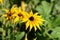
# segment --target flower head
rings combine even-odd
[[[40,26],[43,25],[44,20],[43,20],[41,16],[37,15],[38,13],[33,14],[32,9],[30,13],[29,13],[27,18],[28,18],[26,25],[26,31],[29,26],[30,26],[29,30],[31,31],[31,30],[34,26],[34,28],[36,32],[37,28],[40,29]]]
[[[14,22],[17,22],[19,19],[23,22],[25,22],[27,18],[26,14],[28,13],[26,12],[21,10],[20,6],[19,8],[18,8],[14,11],[17,13],[13,14],[17,17],[14,19]]]
[[[15,10],[15,6],[14,4],[10,10],[6,9],[2,9],[7,13],[1,16],[5,16],[7,20],[10,19],[12,19],[13,16],[12,15],[14,14]]]

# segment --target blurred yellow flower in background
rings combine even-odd
[[[3,3],[3,0],[0,0],[0,3]]]
[[[15,12],[17,12],[13,15],[17,17],[16,18],[15,17],[14,22],[17,22],[19,19],[23,22],[25,22],[27,18],[27,15],[26,17],[27,12],[22,11],[20,7],[16,9]]]
[[[30,26],[29,31],[30,29],[30,32],[33,27],[34,27],[35,31],[38,29],[36,28],[40,29],[41,24],[42,26],[44,21],[42,18],[42,17],[37,15],[38,13],[33,14],[32,9],[31,11],[28,15],[27,17],[28,19],[26,25],[26,31],[30,24]],[[39,26],[39,25],[40,25],[40,26]]]
[[[17,22],[19,19],[23,22],[25,22],[27,18],[26,14],[28,13],[25,11],[25,4],[22,0],[21,5],[22,6],[18,8],[14,11],[17,13],[13,14],[17,17],[14,19],[14,22]]]
[[[13,16],[12,15],[14,14],[15,10],[15,6],[14,4],[10,10],[6,9],[2,9],[7,13],[1,16],[5,16],[6,18],[6,20],[11,19],[12,19]]]

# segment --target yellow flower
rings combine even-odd
[[[17,13],[13,14],[17,17],[14,19],[14,22],[17,22],[19,19],[23,22],[25,22],[27,18],[26,14],[28,13],[23,11],[22,11],[20,7],[16,9],[15,12]]]
[[[0,0],[0,3],[3,3],[3,0]]]
[[[11,19],[12,19],[12,15],[14,14],[15,10],[15,6],[14,4],[10,10],[6,9],[2,9],[7,13],[1,16],[5,16],[6,18],[6,20]]]
[[[33,14],[32,9],[30,13],[29,13],[27,18],[28,18],[26,25],[26,31],[29,26],[30,26],[29,30],[31,31],[31,30],[34,26],[35,31],[38,29],[36,28],[40,29],[40,26],[43,25],[44,19],[43,21],[42,17],[37,15],[38,13]]]
[[[23,22],[25,22],[27,18],[26,14],[28,13],[26,12],[25,11],[25,4],[22,0],[21,5],[21,7],[20,7],[15,10],[16,14],[13,14],[17,17],[14,19],[14,22],[17,22],[19,19]]]

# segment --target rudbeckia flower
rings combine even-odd
[[[0,0],[0,3],[3,3],[3,0]]]
[[[14,22],[17,22],[19,19],[23,22],[25,22],[27,18],[26,14],[28,13],[23,11],[22,11],[20,7],[16,9],[15,12],[17,13],[13,14],[17,17],[14,19]]]
[[[10,10],[6,9],[2,9],[7,13],[1,16],[5,16],[6,18],[6,20],[11,19],[12,19],[12,15],[14,14],[15,10],[15,6],[14,4]]]
[[[38,13],[33,14],[32,9],[31,11],[27,16],[28,19],[26,25],[26,31],[27,29],[30,25],[29,31],[31,31],[31,30],[34,26],[35,32],[37,29],[37,27],[40,31],[40,26],[44,24],[42,23],[46,20],[43,20],[41,16],[38,15]]]
[[[21,7],[20,7],[15,10],[16,14],[13,14],[17,17],[14,19],[14,22],[17,22],[19,19],[23,22],[25,22],[27,18],[26,14],[28,13],[25,11],[25,7],[26,7],[24,2],[22,0],[21,5]]]

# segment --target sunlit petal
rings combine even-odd
[[[26,24],[26,31],[29,26],[29,20]]]

